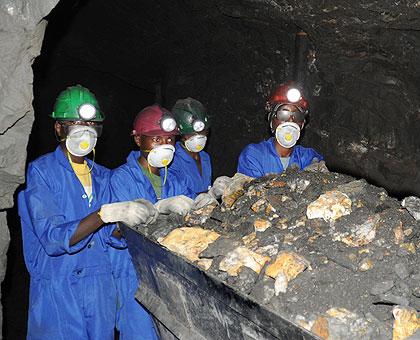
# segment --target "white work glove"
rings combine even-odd
[[[411,215],[417,220],[420,220],[420,198],[414,196],[411,196],[404,198],[401,204],[404,208],[406,208]]]
[[[304,168],[304,171],[316,172],[320,172],[324,173],[329,172],[329,171],[325,163],[325,161],[313,161],[311,164]]]
[[[158,212],[163,214],[167,214],[174,213],[185,216],[191,209],[195,202],[190,198],[183,195],[178,195],[180,196],[176,196],[160,200],[154,205]]]
[[[214,198],[219,199],[223,194],[226,188],[228,187],[232,180],[233,179],[227,176],[219,176],[221,177],[217,177],[213,184],[213,186],[209,189],[208,193],[214,197]]]
[[[157,219],[158,213],[152,203],[146,200],[140,199],[139,200],[133,201],[122,202],[107,204],[102,205],[99,213],[100,217],[104,223],[109,223],[122,222],[130,227],[141,224],[148,224],[152,223]]]
[[[194,209],[199,209],[210,204],[218,204],[218,202],[213,195],[212,195],[208,193],[201,193],[195,198],[194,203]]]

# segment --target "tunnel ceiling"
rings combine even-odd
[[[324,155],[331,169],[366,178],[396,194],[420,193],[420,175],[416,172],[420,165],[420,143],[417,137],[420,126],[420,73],[418,69],[420,44],[420,1],[362,1],[355,3],[348,1],[137,1],[133,0],[107,1],[95,0],[74,2],[62,0],[51,14],[41,57],[35,62],[35,107],[37,116],[36,127],[44,127],[56,95],[63,87],[78,82],[87,86],[95,92],[107,114],[106,133],[98,148],[99,161],[111,167],[121,164],[132,145],[129,138],[130,124],[136,112],[162,94],[163,104],[170,108],[178,97],[192,96],[206,104],[213,115],[212,135],[208,151],[212,154],[215,174],[234,174],[239,153],[245,145],[269,137],[263,110],[265,99],[274,86],[291,77],[294,59],[294,35],[301,29],[309,34],[310,48],[303,71],[306,75],[305,89],[311,104],[311,117],[301,144],[312,146]],[[33,152],[39,153],[53,141],[51,136],[37,135],[35,127],[32,140],[37,142]]]

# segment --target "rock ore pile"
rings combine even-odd
[[[235,175],[233,183],[227,188],[219,205],[211,205],[191,212],[182,221],[175,219],[151,226],[145,230],[149,237],[208,272],[236,290],[283,317],[307,329],[323,339],[420,339],[420,269],[419,263],[420,241],[420,222],[415,219],[420,210],[419,199],[412,197],[405,200],[403,205],[380,188],[370,185],[366,181],[335,173],[302,172],[292,168],[282,174],[253,179],[239,174]]]

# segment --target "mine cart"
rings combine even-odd
[[[420,233],[420,222],[414,218],[420,199],[413,197],[406,198],[403,202],[388,196],[384,190],[342,174],[301,172],[292,169],[281,174],[255,179],[236,176],[236,181],[226,189],[220,202],[192,209],[184,216],[175,214],[159,215],[156,221],[146,226],[122,227],[141,283],[137,298],[156,318],[158,325],[180,339],[326,339],[365,340],[390,339],[404,340],[420,335],[420,271],[419,267]]]
[[[318,339],[304,329],[278,315],[231,288],[216,278],[206,273],[188,261],[172,253],[138,231],[123,225],[123,231],[128,243],[129,250],[138,274],[141,279],[141,287],[138,291],[136,297],[176,338],[185,339]]]

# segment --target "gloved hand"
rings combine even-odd
[[[160,200],[154,205],[158,212],[163,214],[176,213],[182,215],[186,215],[191,209],[195,202],[190,198],[183,195],[178,195],[180,196],[176,196]]]
[[[414,196],[411,196],[404,198],[401,204],[402,206],[406,208],[411,215],[417,220],[420,220],[420,198]]]
[[[139,224],[147,224],[152,223],[157,219],[158,213],[156,209],[151,202],[146,200],[140,199],[139,200],[133,201],[122,202],[107,204],[102,205],[99,213],[100,217],[104,223],[122,222],[127,225],[132,227]]]
[[[214,196],[208,193],[201,193],[195,198],[194,203],[194,207],[195,209],[199,209],[210,204],[218,204],[218,202],[214,197]]]
[[[214,198],[218,199],[223,195],[224,191],[232,181],[232,178],[231,178],[227,176],[219,176],[221,177],[217,177],[213,184],[213,186],[209,189],[208,193],[214,197]]]
[[[325,161],[313,161],[311,164],[304,168],[304,171],[316,172],[320,172],[324,173],[329,172],[328,168],[326,166]]]

